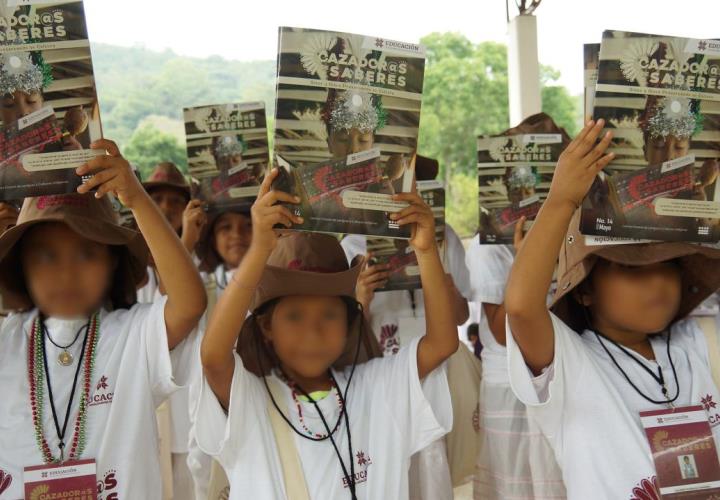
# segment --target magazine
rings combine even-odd
[[[512,244],[516,226],[523,216],[526,220],[524,228],[528,230],[548,193],[555,166],[561,153],[570,140],[564,129],[558,127],[548,115],[542,113],[527,118],[520,125],[495,136],[482,136],[478,138],[478,173],[480,210],[479,217],[479,235],[481,244]]]
[[[252,102],[201,106],[184,109],[184,115],[189,174],[193,179],[194,196],[204,201],[210,211],[233,207],[249,208],[257,196],[259,189],[268,167],[269,153],[265,108],[263,102]]]
[[[397,290],[411,290],[421,288],[421,282],[417,259],[407,240],[386,238],[367,237],[367,251],[372,256],[371,265],[382,264],[391,266],[388,271],[390,275],[384,287],[376,290],[378,292]],[[426,203],[431,207],[435,218],[436,236],[441,255],[445,254],[444,236],[445,232],[445,190],[441,181],[417,181],[418,192]]]
[[[275,188],[298,189],[294,193],[304,198],[300,212],[306,221],[292,229],[336,233],[350,233],[405,238],[409,237],[409,229],[400,227],[388,220],[387,214],[403,207],[390,199],[392,194],[410,191],[412,184],[412,162],[417,146],[425,59],[423,46],[375,37],[309,29],[282,27],[279,32],[274,145],[274,156],[284,175]]]
[[[584,234],[592,235],[674,241],[717,242],[720,238],[720,199],[717,180],[719,170],[720,124],[715,115],[720,97],[720,42],[615,31],[603,33],[593,114],[594,119],[604,119],[608,130],[614,132],[611,149],[617,155],[597,179],[583,203],[581,229]]]
[[[584,44],[584,116],[587,122],[592,116],[594,106],[595,90],[597,80],[599,60],[600,43],[594,44]]]
[[[0,115],[2,130],[0,134],[0,200],[10,200],[42,195],[73,193],[82,181],[73,170],[104,151],[89,149],[90,143],[102,137],[98,104],[83,2],[78,0],[21,2],[13,0],[0,10],[0,90],[4,98],[3,111]]]

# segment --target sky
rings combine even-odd
[[[432,32],[460,32],[473,41],[507,41],[507,30],[505,0],[443,0],[439,3],[424,1],[365,0],[347,3],[322,0],[267,0],[256,2],[237,0],[203,0],[199,2],[184,0],[85,0],[91,41],[126,46],[140,45],[155,50],[171,49],[178,54],[199,57],[215,55],[234,60],[275,60],[277,44],[277,26],[283,26],[329,29],[413,42]],[[543,0],[536,12],[538,27],[538,49],[540,62],[561,71],[560,83],[568,87],[573,94],[582,93],[582,43],[600,42],[603,29],[620,30],[698,38],[720,38],[720,6],[716,0]]]

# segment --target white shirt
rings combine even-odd
[[[482,304],[503,304],[506,285],[514,259],[514,253],[512,245],[498,245],[480,244],[477,235],[469,245],[466,255],[466,264],[469,271],[472,293],[471,300],[477,303],[478,313],[479,338],[483,348],[481,355],[484,382],[499,384],[508,384],[507,365],[507,355],[505,347],[498,343],[491,331]]]
[[[101,313],[99,336],[90,393],[91,402],[87,410],[86,447],[81,459],[93,458],[97,461],[98,499],[157,499],[162,498],[155,408],[177,388],[173,382],[164,316],[165,298],[152,305],[136,305],[130,309]],[[27,313],[10,315],[0,326],[0,385],[4,394],[0,399],[0,469],[13,477],[10,487],[0,494],[0,500],[14,500],[23,497],[23,467],[44,463],[36,442],[30,405],[27,359],[29,334],[37,311]],[[75,358],[72,366],[60,366],[56,359],[61,350],[46,340],[48,366],[59,419],[63,421],[76,368],[82,347],[81,338],[68,350]],[[52,340],[61,345],[71,343],[78,329],[87,321],[50,319],[46,322]],[[53,421],[47,388],[44,392],[43,430],[53,454],[59,456],[57,435]],[[65,439],[71,443],[80,399],[78,386]]]
[[[447,433],[453,424],[449,391],[444,366],[433,371],[421,384],[417,370],[417,341],[413,341],[395,356],[375,359],[356,367],[347,398],[357,483],[357,495],[360,500],[392,499],[403,500],[408,498],[408,468],[411,455]],[[219,460],[230,479],[230,500],[253,498],[265,500],[284,500],[286,496],[281,464],[268,414],[268,395],[262,380],[244,369],[241,359],[236,354],[229,413],[224,412],[207,382],[203,380],[200,397],[196,409],[196,436],[201,449]],[[348,489],[343,486],[343,472],[330,441],[314,442],[293,434],[310,496],[314,500],[341,500],[350,497]],[[339,406],[334,392],[318,402],[329,423],[337,422]],[[311,403],[301,403],[306,426],[316,432],[323,432],[322,423]],[[275,378],[285,395],[284,404],[295,427],[301,429],[296,405],[287,386]],[[334,436],[345,462],[349,464],[346,428],[343,422]],[[342,373],[335,373],[339,386],[344,390],[349,372],[348,368]]]
[[[561,468],[569,499],[604,499],[659,498],[648,494],[644,496],[638,493],[650,490],[656,473],[647,439],[639,419],[639,411],[665,408],[648,402],[633,389],[609,357],[592,331],[579,335],[553,315],[552,319],[555,335],[555,351],[553,364],[541,376],[533,378],[514,339],[508,334],[508,360],[512,387],[518,398],[528,406],[528,415],[535,420],[549,440]],[[720,406],[716,406],[720,398],[711,376],[705,338],[694,320],[686,320],[672,325],[671,356],[676,369],[680,388],[676,406],[705,403],[716,442],[720,436]],[[636,386],[652,399],[663,400],[659,384],[638,365],[611,343],[602,340]],[[670,396],[675,396],[677,388],[667,354],[665,336],[657,336],[650,340],[658,363],[635,356],[656,373],[658,364],[662,369]]]
[[[155,269],[151,266],[147,266],[147,270],[148,282],[141,288],[137,290],[137,303],[152,303],[161,297],[160,289]]]
[[[414,290],[398,290],[377,292],[370,306],[370,312],[372,327],[385,354],[396,354],[400,347],[415,338],[425,335],[425,317],[423,293],[422,289]],[[446,270],[452,277],[456,287],[463,297],[469,298],[471,294],[469,274],[465,265],[465,251],[461,241],[452,228],[446,223],[445,228],[445,249],[443,263]],[[340,242],[350,263],[358,255],[365,255],[367,251],[365,235],[348,235]]]

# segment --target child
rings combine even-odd
[[[516,251],[523,244],[523,229],[525,221],[524,217],[515,226],[514,245],[481,244],[476,236],[468,249],[466,262],[470,273],[474,301],[478,306],[478,344],[481,344],[482,374],[479,403],[479,420],[481,439],[474,479],[474,499],[481,500],[512,498],[521,499],[565,499],[565,490],[561,474],[548,441],[527,414],[525,405],[515,397],[510,386],[507,363],[504,298],[505,288]]]
[[[219,459],[230,479],[230,498],[292,499],[298,490],[314,500],[351,498],[362,499],[407,499],[409,457],[448,431],[452,420],[446,376],[442,364],[459,346],[449,300],[449,291],[436,246],[432,212],[417,194],[394,195],[394,199],[410,205],[390,217],[402,226],[410,224],[425,291],[427,333],[390,358],[374,359],[359,365],[378,352],[353,295],[359,267],[348,268],[344,253],[334,237],[296,232],[278,238],[274,226],[302,222],[285,207],[275,203],[299,203],[298,197],[269,189],[278,172],[274,170],[264,181],[252,210],[253,234],[251,246],[215,309],[202,344],[201,355],[205,376],[197,409],[196,433],[200,448]],[[230,354],[236,340],[239,356]]]
[[[528,412],[548,438],[562,471],[568,498],[644,499],[661,497],[657,487],[657,472],[638,413],[647,410],[661,410],[704,402],[710,411],[710,423],[716,440],[720,429],[714,407],[719,395],[711,377],[705,338],[694,320],[682,320],[698,304],[720,286],[720,251],[688,243],[653,243],[586,247],[578,229],[579,208],[597,174],[614,156],[605,152],[612,136],[609,132],[596,144],[605,122],[588,123],[560,157],[546,202],[516,256],[506,290],[504,305],[508,320],[508,358],[511,385],[518,398],[529,406]],[[560,257],[558,287],[552,313],[547,310],[546,297],[558,253]]]
[[[5,392],[0,402],[0,470],[6,479],[0,498],[13,500],[23,496],[23,467],[83,459],[95,459],[99,498],[161,498],[161,475],[157,455],[155,409],[176,387],[173,381],[169,351],[183,340],[196,325],[206,305],[202,284],[188,253],[142,187],[113,141],[99,140],[91,146],[108,152],[77,168],[78,175],[94,173],[78,190],[79,195],[51,196],[26,199],[17,224],[0,236],[0,286],[26,298],[27,312],[9,315],[0,328],[0,385]],[[167,296],[152,305],[135,305],[136,287],[144,276],[148,245],[167,290]],[[111,192],[132,211],[143,234],[119,226],[109,202],[103,196]]]
[[[189,184],[177,166],[171,162],[161,162],[155,168],[143,185],[145,189],[169,223],[173,230],[177,233],[186,249],[192,256],[206,220],[205,212],[200,201],[191,199],[191,190]],[[159,282],[155,268],[152,264],[148,268],[148,280],[138,291],[138,302],[143,303],[153,302],[163,294],[162,286]]]

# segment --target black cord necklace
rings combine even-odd
[[[76,333],[74,338],[71,343],[65,346],[61,346],[54,341],[45,325],[45,321],[42,317],[41,320],[42,330],[49,341],[56,347],[61,350],[57,360],[61,366],[69,366],[74,362],[74,357],[67,350],[75,344],[83,330],[87,331],[90,324],[90,320],[84,325],[79,328]]]
[[[666,346],[667,354],[673,373],[676,389],[674,397],[670,398],[668,392],[664,375],[658,362],[658,373],[656,374],[651,370],[634,355],[621,345],[612,339],[597,331],[593,330],[599,342],[614,364],[634,390],[647,401],[654,404],[661,405],[666,404],[672,406],[674,402],[678,399],[680,390],[677,372],[670,353],[670,346],[671,332],[667,331]],[[633,382],[629,376],[623,369],[602,340],[603,338],[610,342],[618,348],[627,356],[645,371],[657,382],[661,389],[663,395],[666,399],[664,401],[652,399],[641,391]]]
[[[332,372],[328,370],[333,385],[338,392],[341,404],[340,414],[334,428],[331,430],[322,411],[315,400],[296,382],[295,385],[305,397],[311,401],[319,415],[327,432],[327,436],[316,437],[310,436],[304,433],[295,426],[280,408],[269,387],[266,377],[261,377],[274,407],[283,419],[294,432],[305,439],[318,442],[329,439],[339,461],[351,495],[351,500],[357,500],[352,443],[347,406],[347,397],[349,389],[355,370],[359,356],[362,339],[362,334],[364,318],[361,316],[365,313],[360,311],[360,332],[352,367],[346,383],[344,395]],[[334,439],[333,435],[344,419],[348,441],[348,449],[350,464],[349,474],[345,462]],[[259,342],[256,342],[256,353],[261,373],[265,373],[261,360]],[[283,373],[286,378],[290,379]]]

